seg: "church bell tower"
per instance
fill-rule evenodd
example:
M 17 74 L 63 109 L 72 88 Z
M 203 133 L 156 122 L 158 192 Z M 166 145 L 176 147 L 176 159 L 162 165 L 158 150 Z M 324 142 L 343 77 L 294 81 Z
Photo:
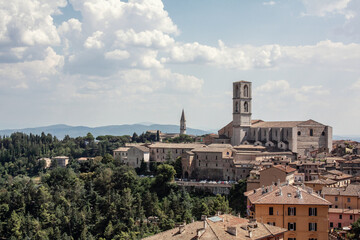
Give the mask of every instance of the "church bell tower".
M 186 134 L 186 121 L 184 112 L 184 108 L 182 111 L 182 113 L 180 121 L 180 134 Z
M 233 82 L 233 133 L 231 141 L 232 145 L 236 146 L 242 144 L 246 139 L 250 129 L 251 123 L 251 99 L 252 101 L 251 95 L 252 83 L 245 81 Z

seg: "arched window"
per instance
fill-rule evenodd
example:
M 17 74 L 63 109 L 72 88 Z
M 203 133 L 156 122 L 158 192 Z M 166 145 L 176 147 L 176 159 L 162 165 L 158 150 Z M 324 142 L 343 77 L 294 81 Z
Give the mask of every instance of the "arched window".
M 244 111 L 247 112 L 248 112 L 248 103 L 246 101 L 244 104 Z
M 235 105 L 235 112 L 238 112 L 238 102 L 236 102 Z
M 235 97 L 238 98 L 239 96 L 239 88 L 237 84 L 236 86 L 235 93 Z
M 245 85 L 244 88 L 244 97 L 248 97 L 249 95 L 249 90 L 247 85 Z
M 301 132 L 299 130 L 297 134 L 298 134 L 299 137 L 301 134 Z
M 323 131 L 322 134 L 322 136 L 325 136 L 325 131 Z
M 310 129 L 310 136 L 313 136 L 313 129 Z

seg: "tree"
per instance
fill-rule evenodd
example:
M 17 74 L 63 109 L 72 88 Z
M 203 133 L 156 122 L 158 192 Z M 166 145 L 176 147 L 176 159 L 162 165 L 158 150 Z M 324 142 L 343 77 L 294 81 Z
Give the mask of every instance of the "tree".
M 132 142 L 137 142 L 138 140 L 138 136 L 136 132 L 134 132 L 132 138 Z
M 182 160 L 180 155 L 178 158 L 177 157 L 174 163 L 174 168 L 176 172 L 176 176 L 177 178 L 181 178 L 182 176 Z
M 162 164 L 157 167 L 156 183 L 160 185 L 162 185 L 166 183 L 170 182 L 174 180 L 174 176 L 176 173 L 174 167 L 168 164 Z
M 350 233 L 347 234 L 347 237 L 350 239 L 360 239 L 360 219 L 357 220 L 357 221 L 352 224 L 351 225 L 351 229 Z
M 106 164 L 114 162 L 114 159 L 112 155 L 108 153 L 107 153 L 103 156 L 102 161 L 102 163 Z
M 86 134 L 88 135 L 85 137 L 85 140 L 89 142 L 89 143 L 94 141 L 95 138 L 93 136 L 90 132 Z
M 230 207 L 239 213 L 243 216 L 245 216 L 246 212 L 246 198 L 244 195 L 244 194 L 246 191 L 246 180 L 239 180 L 237 184 L 232 185 L 229 196 L 229 203 Z

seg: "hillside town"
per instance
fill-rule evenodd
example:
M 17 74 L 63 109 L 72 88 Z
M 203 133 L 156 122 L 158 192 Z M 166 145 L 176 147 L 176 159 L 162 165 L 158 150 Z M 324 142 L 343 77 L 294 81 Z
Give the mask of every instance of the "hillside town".
M 113 157 L 134 168 L 139 168 L 142 163 L 165 162 L 170 158 L 181 159 L 182 167 L 182 177 L 176 180 L 177 184 L 189 190 L 194 189 L 201 189 L 216 194 L 229 194 L 231 186 L 240 180 L 246 180 L 247 186 L 247 217 L 248 221 L 255 221 L 258 225 L 265 224 L 278 227 L 285 230 L 281 234 L 281 238 L 276 234 L 271 234 L 271 238 L 255 238 L 259 239 L 340 239 L 346 236 L 346 232 L 350 230 L 351 225 L 360 218 L 360 179 L 357 174 L 360 169 L 360 143 L 349 141 L 332 141 L 332 127 L 323 124 L 310 119 L 305 121 L 287 121 L 269 122 L 251 119 L 251 105 L 252 99 L 251 82 L 241 81 L 233 83 L 233 121 L 218 131 L 218 134 L 210 134 L 198 139 L 193 143 L 169 143 L 157 142 L 142 144 L 128 144 L 113 151 Z M 180 134 L 186 134 L 186 119 L 183 109 L 180 122 Z M 183 239 L 181 229 L 177 235 L 173 235 L 168 239 Z M 242 228 L 239 223 L 227 227 L 237 229 L 240 233 Z M 239 217 L 236 221 L 247 222 Z M 204 220 L 205 226 L 210 220 Z M 220 217 L 222 222 L 227 217 Z M 261 231 L 260 227 L 253 232 Z
M 312 120 L 270 122 L 251 119 L 252 87 L 251 82 L 241 81 L 233 83 L 233 121 L 218 131 L 218 134 L 209 134 L 201 136 L 186 136 L 186 121 L 184 109 L 182 110 L 179 133 L 163 133 L 158 130 L 149 130 L 147 134 L 156 135 L 155 141 L 139 143 L 132 142 L 113 150 L 113 159 L 134 169 L 144 168 L 141 177 L 149 177 L 151 165 L 155 163 L 164 163 L 177 159 L 181 164 L 181 175 L 175 179 L 175 183 L 188 191 L 202 191 L 217 195 L 229 195 L 230 189 L 240 181 L 246 181 L 246 190 L 243 194 L 246 198 L 246 215 L 241 217 L 219 212 L 216 216 L 202 216 L 201 221 L 192 222 L 145 239 L 216 239 L 254 239 L 345 239 L 352 226 L 360 217 L 360 142 L 332 139 L 332 127 Z M 45 163 L 45 168 L 49 168 L 54 164 L 59 167 L 66 167 L 69 162 L 69 156 L 57 156 L 52 158 L 41 158 Z M 78 163 L 95 159 L 90 157 L 77 158 Z M 177 143 L 166 141 L 181 137 L 188 137 Z M 193 138 L 193 142 L 186 141 Z

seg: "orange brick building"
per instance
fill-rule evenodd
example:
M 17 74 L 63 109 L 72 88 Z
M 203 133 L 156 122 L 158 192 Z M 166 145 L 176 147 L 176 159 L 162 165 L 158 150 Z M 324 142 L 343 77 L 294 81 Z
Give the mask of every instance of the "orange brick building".
M 287 228 L 289 230 L 285 234 L 285 240 L 306 239 L 328 240 L 328 210 L 331 203 L 310 190 L 289 185 L 283 185 L 277 186 L 271 185 L 271 186 L 250 191 L 245 193 L 248 199 L 248 215 L 260 222 L 270 224 L 275 226 Z

